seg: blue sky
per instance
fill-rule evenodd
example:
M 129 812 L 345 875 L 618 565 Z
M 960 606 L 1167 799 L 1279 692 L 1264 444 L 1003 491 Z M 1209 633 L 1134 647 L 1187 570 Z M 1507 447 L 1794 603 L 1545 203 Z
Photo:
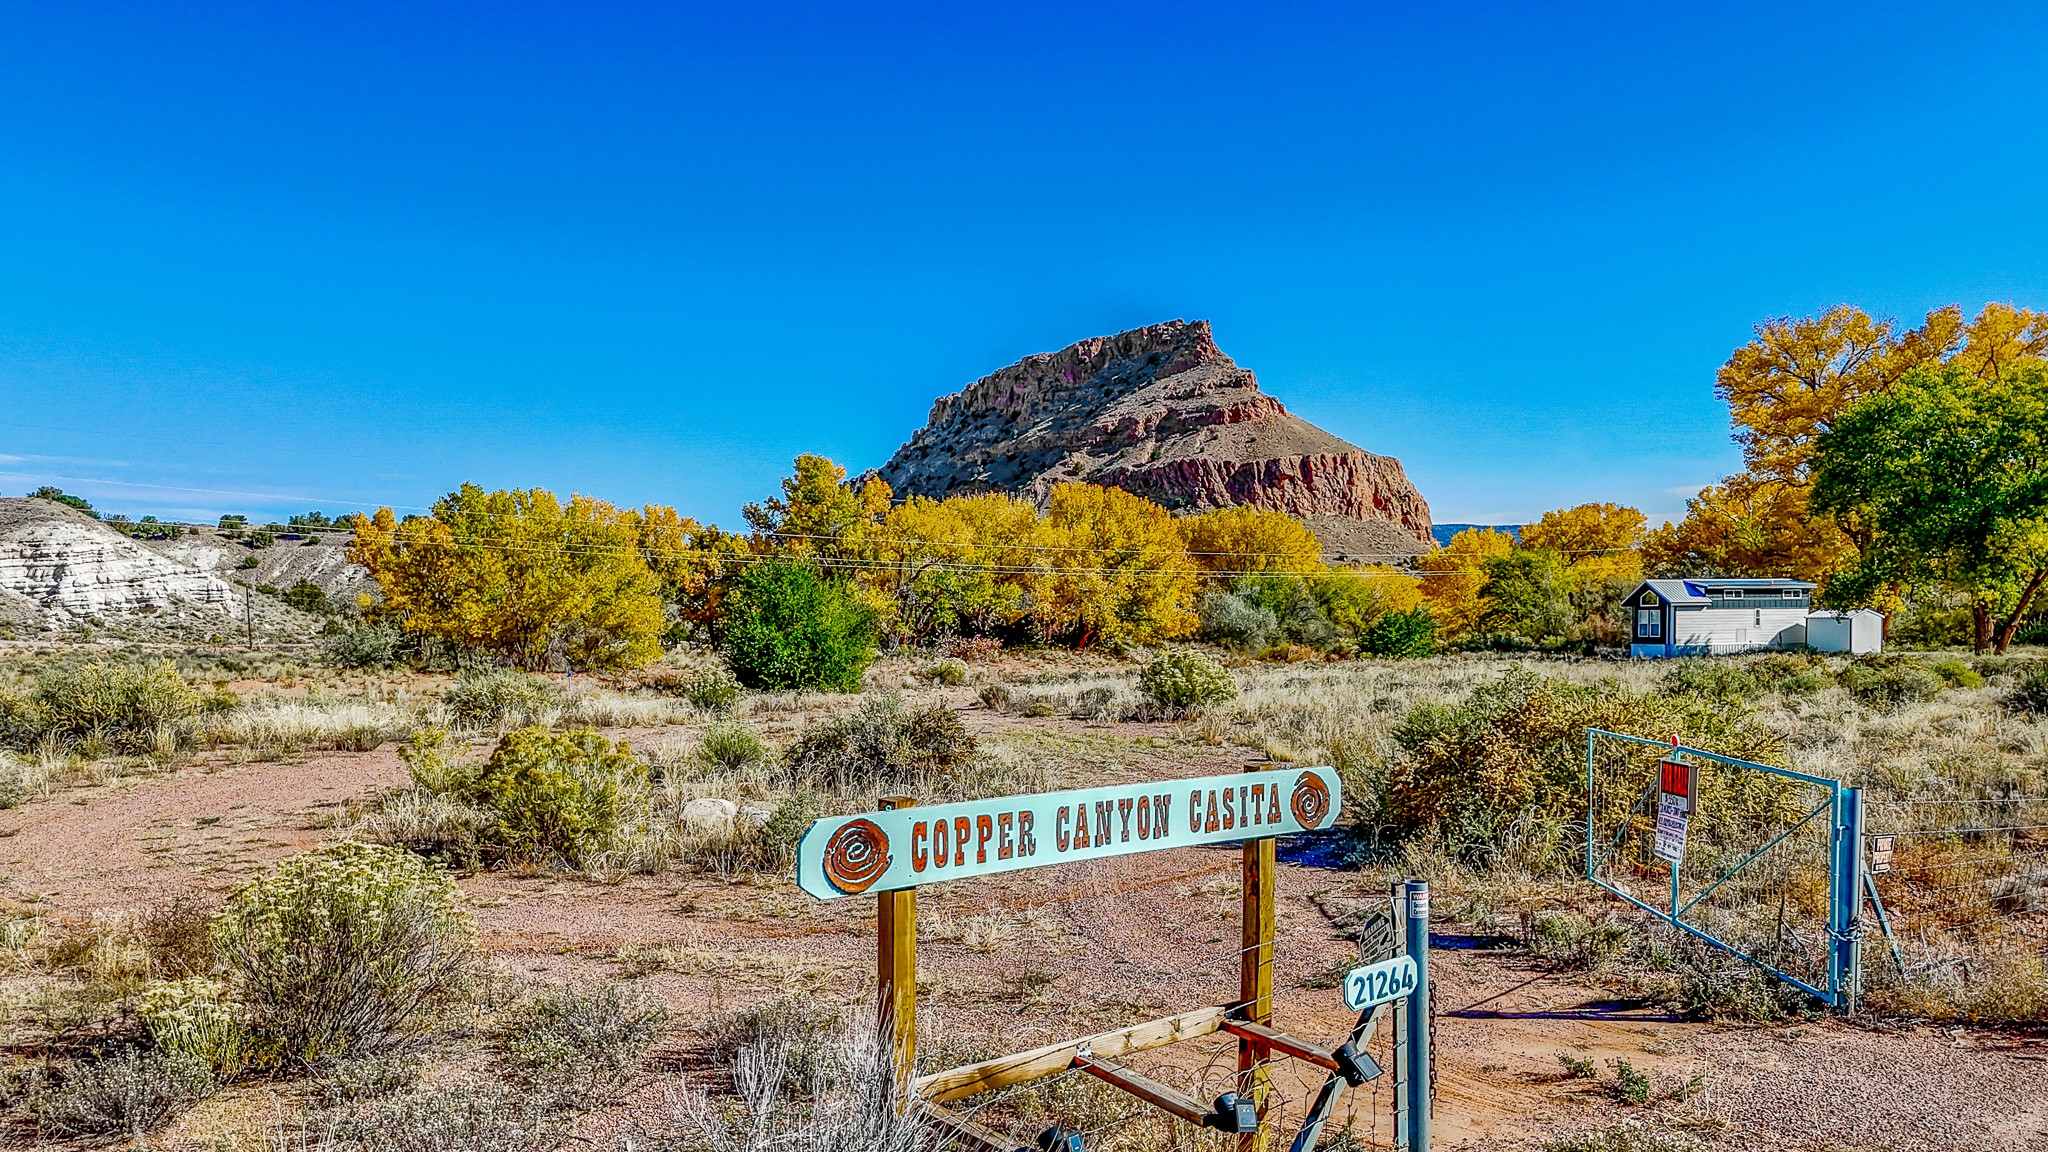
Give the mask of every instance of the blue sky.
M 1794 5 L 907 4 L 836 5 L 8 5 L 0 11 L 0 492 L 54 483 L 129 514 L 194 516 L 429 502 L 465 480 L 663 503 L 727 524 L 810 450 L 858 469 L 878 464 L 923 421 L 933 399 L 1025 354 L 1172 317 L 1211 319 L 1220 344 L 1296 412 L 1359 445 L 1401 458 L 1441 521 L 1519 521 L 1581 500 L 1620 499 L 1662 518 L 1737 462 L 1712 373 L 1759 319 L 1850 302 L 1910 320 L 1945 302 L 2048 305 L 2048 14 L 1980 6 Z

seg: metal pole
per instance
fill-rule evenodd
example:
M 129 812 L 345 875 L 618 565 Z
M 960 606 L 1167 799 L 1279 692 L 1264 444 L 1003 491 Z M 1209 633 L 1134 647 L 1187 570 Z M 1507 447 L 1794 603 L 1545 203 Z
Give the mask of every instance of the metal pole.
M 1407 951 L 1417 966 L 1417 985 L 1407 998 L 1406 1009 L 1410 1073 L 1406 1086 L 1412 1152 L 1428 1152 L 1430 1120 L 1429 1002 L 1430 994 L 1428 971 L 1429 930 L 1429 886 L 1427 880 L 1411 879 L 1408 883 L 1406 930 Z
M 1854 1014 L 1860 1003 L 1861 965 L 1860 915 L 1863 896 L 1863 813 L 1860 788 L 1842 788 L 1838 783 L 1832 844 L 1830 932 L 1830 989 L 1834 1007 Z
M 1596 731 L 1590 727 L 1587 731 L 1587 806 L 1586 877 L 1591 881 L 1595 875 L 1595 814 L 1596 810 L 1595 779 Z
M 1407 1014 L 1399 1004 L 1389 1005 L 1390 1048 L 1393 1064 L 1393 1077 L 1394 1149 L 1405 1150 L 1411 1148 L 1411 1123 L 1408 1087 L 1413 1075 L 1412 1051 L 1408 1041 L 1409 1027 Z M 1408 890 L 1406 881 L 1395 881 L 1392 885 L 1392 904 L 1391 911 L 1405 951 Z

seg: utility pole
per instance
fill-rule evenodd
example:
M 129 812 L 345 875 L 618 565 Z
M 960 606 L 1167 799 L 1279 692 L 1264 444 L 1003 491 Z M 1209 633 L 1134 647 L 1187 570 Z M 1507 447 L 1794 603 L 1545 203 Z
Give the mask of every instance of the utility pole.
M 254 588 L 245 585 L 245 621 L 246 647 L 250 650 L 254 650 L 253 617 L 253 604 Z

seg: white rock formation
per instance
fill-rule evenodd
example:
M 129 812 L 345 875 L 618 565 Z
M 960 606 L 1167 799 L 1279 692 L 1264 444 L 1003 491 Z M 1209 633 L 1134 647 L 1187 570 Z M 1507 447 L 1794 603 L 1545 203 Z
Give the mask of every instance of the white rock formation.
M 165 614 L 187 616 L 197 613 L 232 621 L 244 595 L 227 581 L 172 560 L 78 512 L 43 500 L 0 499 L 0 592 L 17 610 L 24 601 L 40 610 L 49 626 L 60 627 L 87 620 Z

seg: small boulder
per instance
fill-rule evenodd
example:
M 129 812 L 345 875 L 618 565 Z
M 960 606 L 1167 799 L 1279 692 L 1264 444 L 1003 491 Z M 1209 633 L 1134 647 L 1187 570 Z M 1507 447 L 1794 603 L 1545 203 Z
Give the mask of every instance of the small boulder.
M 686 830 L 702 834 L 720 834 L 731 830 L 738 810 L 737 805 L 728 800 L 716 798 L 696 798 L 685 803 L 680 810 L 680 822 Z

